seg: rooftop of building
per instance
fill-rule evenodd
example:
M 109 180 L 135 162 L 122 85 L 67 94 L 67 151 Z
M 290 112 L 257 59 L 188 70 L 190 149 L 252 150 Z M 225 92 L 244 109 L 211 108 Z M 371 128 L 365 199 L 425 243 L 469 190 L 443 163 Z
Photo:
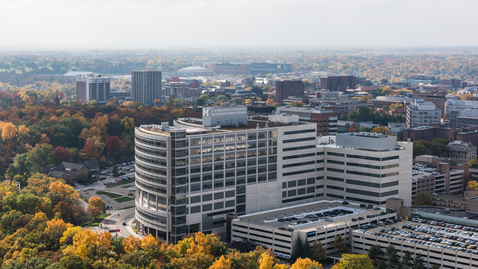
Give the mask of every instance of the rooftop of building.
M 383 152 L 387 151 L 400 150 L 404 150 L 400 143 L 408 143 L 406 142 L 397 142 L 396 136 L 389 136 L 377 133 L 371 133 L 361 132 L 359 133 L 346 133 L 338 134 L 334 136 L 319 136 L 317 142 L 317 147 L 327 147 L 351 149 L 357 149 L 362 150 Z
M 474 145 L 470 142 L 464 142 L 462 141 L 457 140 L 449 142 L 447 146 L 453 146 L 470 147 L 475 147 L 475 145 Z
M 296 107 L 282 106 L 277 108 L 278 111 L 284 111 L 293 113 L 294 112 L 298 112 L 309 113 L 320 114 L 335 113 L 333 110 L 321 109 L 321 107 L 310 108 L 306 107 Z
M 264 226 L 271 228 L 279 227 L 283 227 L 288 229 L 304 231 L 311 230 L 316 230 L 318 226 L 326 228 L 329 226 L 333 227 L 340 223 L 352 223 L 352 219 L 361 217 L 366 218 L 367 215 L 373 215 L 385 210 L 385 207 L 375 207 L 378 209 L 368 209 L 361 207 L 359 203 L 349 203 L 343 206 L 342 201 L 334 200 L 323 200 L 320 201 L 274 209 L 244 215 L 239 217 L 235 221 Z M 319 216 L 325 213 L 329 215 L 333 212 L 338 215 L 334 217 L 328 216 Z M 285 218 L 295 218 L 298 220 L 278 221 Z M 298 224 L 298 221 L 307 221 L 306 223 Z M 310 218 L 305 217 L 310 215 Z
M 376 99 L 369 99 L 372 101 L 376 100 L 379 101 L 411 101 L 414 99 L 412 98 L 400 96 L 377 96 Z
M 432 198 L 437 198 L 453 200 L 464 201 L 466 200 L 464 196 L 463 195 L 459 195 L 443 194 L 438 194 L 436 193 L 432 195 Z
M 267 116 L 261 115 L 249 114 L 248 117 L 247 124 L 237 125 L 239 126 L 232 125 L 217 127 L 205 127 L 202 123 L 202 119 L 196 118 L 180 118 L 174 121 L 175 126 L 169 126 L 169 124 L 167 128 L 162 128 L 162 126 L 153 124 L 149 125 L 142 125 L 138 128 L 141 130 L 169 136 L 171 130 L 176 130 L 185 129 L 187 135 L 192 135 L 210 133 L 216 133 L 237 131 L 250 130 L 266 129 L 267 128 L 284 127 L 294 125 L 298 125 L 311 124 L 298 122 L 291 124 L 279 123 L 273 122 L 269 122 Z

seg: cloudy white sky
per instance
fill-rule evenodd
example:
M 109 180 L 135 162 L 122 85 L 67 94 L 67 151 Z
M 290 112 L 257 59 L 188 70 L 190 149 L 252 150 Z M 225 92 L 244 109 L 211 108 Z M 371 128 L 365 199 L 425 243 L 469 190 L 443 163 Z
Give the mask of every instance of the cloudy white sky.
M 209 48 L 232 47 L 288 48 L 301 47 L 315 48 L 330 47 L 392 47 L 402 46 L 413 47 L 436 46 L 478 46 L 478 1 L 474 0 L 0 0 L 0 47 L 28 46 L 32 48 L 41 47 L 130 48 Z

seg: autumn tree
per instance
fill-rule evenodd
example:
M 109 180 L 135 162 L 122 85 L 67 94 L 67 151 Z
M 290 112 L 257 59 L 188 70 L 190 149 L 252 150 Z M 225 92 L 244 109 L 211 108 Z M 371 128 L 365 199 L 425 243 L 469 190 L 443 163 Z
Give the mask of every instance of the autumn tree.
M 62 147 L 55 147 L 53 151 L 53 156 L 56 164 L 60 164 L 63 162 L 70 162 L 70 153 L 66 148 Z
M 116 136 L 111 136 L 107 139 L 106 144 L 106 150 L 108 154 L 114 154 L 121 150 L 120 138 Z
M 292 269 L 301 269 L 314 268 L 321 269 L 323 268 L 322 265 L 315 261 L 313 261 L 308 258 L 302 259 L 304 258 L 298 258 L 296 262 L 289 268 Z M 351 266 L 350 268 L 352 268 Z
M 97 158 L 99 158 L 99 150 L 97 146 L 93 140 L 89 140 L 84 146 L 81 152 L 84 157 L 83 158 L 87 160 L 91 160 Z
M 460 98 L 461 100 L 476 101 L 476 97 L 474 95 L 470 94 L 464 94 L 466 95 L 461 95 Z
M 305 106 L 305 103 L 298 101 L 292 101 L 294 102 L 290 102 L 289 105 L 291 107 L 298 107 Z
M 272 99 L 267 99 L 266 101 L 266 105 L 269 106 L 273 106 L 274 104 L 274 100 Z
M 327 257 L 327 251 L 326 249 L 320 241 L 314 241 L 311 251 L 312 251 L 312 259 L 318 261 L 324 261 Z
M 389 129 L 386 127 L 376 127 L 374 128 L 373 128 L 371 132 L 374 133 L 380 133 L 384 135 L 388 135 Z
M 350 268 L 355 269 L 372 269 L 374 268 L 372 262 L 372 261 L 368 256 L 367 254 L 343 254 L 340 260 L 340 262 L 336 264 L 333 268 L 342 269 Z
M 92 221 L 97 221 L 101 214 L 101 211 L 97 207 L 91 206 L 87 209 L 87 213 L 89 217 Z
M 93 196 L 89 198 L 88 202 L 89 206 L 95 207 L 99 209 L 101 212 L 105 212 L 106 210 L 106 204 L 103 200 L 103 199 L 97 196 Z

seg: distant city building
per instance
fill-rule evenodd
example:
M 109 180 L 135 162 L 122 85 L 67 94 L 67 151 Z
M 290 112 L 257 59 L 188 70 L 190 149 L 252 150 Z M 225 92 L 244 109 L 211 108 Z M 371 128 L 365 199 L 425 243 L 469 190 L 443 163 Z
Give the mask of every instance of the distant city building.
M 446 105 L 446 114 L 448 117 L 451 126 L 453 127 L 458 126 L 458 116 L 460 116 L 460 112 L 465 110 L 469 111 L 470 110 L 478 110 L 478 101 L 453 100 L 447 100 Z M 467 112 L 461 115 L 464 117 L 474 117 L 474 115 L 469 112 Z
M 377 96 L 377 98 L 375 99 L 369 99 L 368 102 L 371 103 L 374 108 L 381 108 L 384 106 L 390 106 L 398 103 L 403 105 L 405 107 L 411 102 L 413 101 L 413 98 L 398 96 Z
M 85 75 L 78 75 L 76 78 L 76 91 L 77 99 L 84 103 L 86 103 L 90 101 L 95 100 L 99 103 L 105 103 L 109 100 L 110 92 L 110 78 L 105 78 L 98 74 L 89 74 Z
M 330 76 L 326 77 L 321 77 L 320 80 L 320 85 L 322 90 L 326 89 L 330 91 L 339 91 L 344 92 L 348 89 L 355 89 L 356 85 L 357 85 L 356 81 L 356 77 L 352 76 Z
M 181 82 L 188 83 L 190 88 L 199 88 L 200 86 L 200 84 L 198 80 L 196 79 L 183 78 L 177 77 L 171 77 L 171 78 L 166 80 L 166 83 L 175 82 Z
M 196 98 L 200 96 L 200 90 L 197 88 L 192 88 L 189 83 L 181 82 L 171 82 L 165 84 L 165 96 L 169 96 L 173 95 L 177 98 L 182 99 L 192 98 Z
M 476 145 L 473 144 L 469 142 L 465 142 L 456 140 L 451 142 L 446 146 L 447 152 L 447 157 L 452 159 L 456 159 L 458 163 L 463 164 L 475 158 L 476 158 L 476 153 L 477 149 Z
M 456 118 L 456 126 L 460 127 L 467 126 L 478 126 L 478 109 L 466 109 L 458 112 L 458 116 Z
M 131 91 L 110 91 L 110 96 L 109 94 L 110 99 L 116 98 L 120 100 L 125 100 L 129 98 L 131 98 Z
M 276 84 L 276 96 L 275 101 L 278 103 L 282 103 L 285 98 L 286 100 L 289 96 L 302 97 L 304 96 L 304 83 L 301 81 L 292 81 L 288 80 L 290 81 L 277 81 Z
M 414 99 L 422 99 L 425 101 L 429 101 L 433 103 L 442 113 L 442 116 L 444 112 L 445 114 L 446 93 L 447 95 L 446 91 L 425 92 L 421 91 L 414 91 L 413 94 Z
M 242 75 L 246 76 L 251 74 L 251 64 L 240 64 L 220 63 L 211 63 L 210 65 L 209 63 L 209 68 L 213 74 L 217 75 L 221 74 L 236 75 Z
M 256 96 L 255 92 L 250 89 L 246 90 L 247 89 L 237 89 L 239 90 L 235 90 L 234 94 L 233 94 L 229 97 L 233 98 L 240 97 L 246 99 L 253 97 L 257 97 Z
M 271 74 L 282 73 L 288 73 L 293 71 L 293 64 L 279 63 L 252 63 L 251 66 L 251 74 L 255 75 L 260 74 L 265 75 L 271 73 Z
M 434 85 L 439 84 L 441 84 L 441 80 L 437 79 L 436 78 L 435 76 L 425 75 L 416 75 L 412 76 L 408 77 L 410 78 L 404 79 L 403 78 L 402 83 L 405 83 L 411 85 L 412 87 L 415 86 L 420 86 L 420 84 L 424 84 L 429 83 Z
M 162 75 L 161 71 L 143 70 L 145 71 L 132 71 L 132 98 L 133 102 L 142 102 L 149 105 L 153 104 L 155 99 L 160 101 L 160 102 L 164 101 L 161 95 L 161 91 L 162 85 L 161 83 L 162 79 Z
M 182 68 L 177 72 L 180 74 L 184 76 L 209 76 L 213 75 L 213 74 L 209 68 L 207 68 L 196 66 L 193 66 L 189 67 Z
M 428 126 L 429 123 L 440 123 L 441 119 L 441 112 L 433 103 L 428 101 L 423 101 L 422 99 L 417 99 L 415 102 L 411 102 L 407 107 L 407 111 L 406 118 L 407 128 L 422 126 Z
M 446 79 L 442 80 L 442 85 L 444 85 L 451 88 L 455 89 L 459 89 L 462 88 L 462 81 L 459 79 Z
M 297 115 L 300 122 L 309 122 L 317 124 L 317 135 L 323 135 L 321 136 L 330 135 L 337 135 L 337 115 L 333 109 L 323 109 L 320 107 L 316 107 L 315 109 L 298 107 L 286 107 L 282 106 L 277 108 L 277 113 L 283 113 L 293 115 Z

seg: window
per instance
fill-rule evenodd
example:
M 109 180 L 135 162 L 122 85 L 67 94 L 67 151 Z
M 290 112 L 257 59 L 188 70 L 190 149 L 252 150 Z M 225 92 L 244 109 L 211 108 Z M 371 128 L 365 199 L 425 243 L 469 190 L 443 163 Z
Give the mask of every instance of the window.
M 306 185 L 306 179 L 300 179 L 302 180 L 298 180 L 298 186 L 301 186 Z
M 224 202 L 216 202 L 218 203 L 214 203 L 214 209 L 217 210 L 215 209 L 220 209 L 224 208 Z
M 315 191 L 315 187 L 313 186 L 311 187 L 307 187 L 307 193 L 314 193 Z
M 238 204 L 245 203 L 245 195 L 241 195 L 243 196 L 237 196 L 236 199 L 236 203 Z
M 344 165 L 344 162 L 340 161 L 331 160 L 327 160 L 327 163 L 336 164 Z
M 306 173 L 315 172 L 315 169 L 310 169 L 306 170 L 299 171 L 284 173 L 281 175 L 286 176 L 301 174 Z
M 347 154 L 347 157 L 350 158 L 364 159 L 366 160 L 381 161 L 381 159 L 376 157 L 363 156 L 359 155 Z
M 231 201 L 226 201 L 225 204 L 226 209 L 227 207 L 231 207 L 235 206 L 235 200 L 229 200 Z
M 235 191 L 233 190 L 231 191 L 226 191 L 225 197 L 227 198 L 235 196 Z
M 282 185 L 283 190 L 284 189 L 287 188 L 287 182 L 283 182 Z
M 282 134 L 287 135 L 295 134 L 308 133 L 312 133 L 310 132 L 316 133 L 316 130 L 314 129 L 304 129 L 304 130 L 288 131 L 287 131 Z
M 382 161 L 386 161 L 391 160 L 399 159 L 399 156 L 392 156 L 390 157 L 382 158 Z
M 208 205 L 204 205 L 203 204 L 202 209 L 203 212 L 212 210 L 212 204 L 206 204 Z
M 330 185 L 327 185 L 327 188 L 330 189 L 340 190 L 342 191 L 345 189 L 343 187 L 339 187 Z
M 299 138 L 293 139 L 283 140 L 283 142 L 284 144 L 289 143 L 299 142 L 308 141 L 314 140 L 314 142 L 316 138 L 314 137 L 307 137 L 305 138 Z
M 283 168 L 295 167 L 300 166 L 306 165 L 315 164 L 315 161 L 309 161 L 307 162 L 295 163 L 283 165 Z
M 338 178 L 329 176 L 328 175 L 327 180 L 331 180 L 336 181 L 344 182 L 344 179 L 342 178 Z
M 284 147 L 283 152 L 293 151 L 300 150 L 315 148 L 317 146 L 313 145 L 309 145 L 307 146 L 301 146 L 297 147 L 285 148 Z
M 193 206 L 195 207 L 190 207 L 190 212 L 191 214 L 196 213 L 202 212 L 201 211 L 201 206 Z
M 315 184 L 315 178 L 308 178 L 307 181 L 308 186 L 310 184 Z
M 315 153 L 309 153 L 307 154 L 303 154 L 288 156 L 283 157 L 282 159 L 284 160 L 295 159 L 299 158 L 310 157 L 315 156 Z
M 222 180 L 216 181 L 218 180 L 214 181 L 214 187 L 215 189 L 224 188 L 224 180 Z
M 295 196 L 296 194 L 296 190 L 289 190 L 288 193 L 288 197 Z
M 214 193 L 214 198 L 215 200 L 224 198 L 224 193 L 222 192 L 217 192 L 219 193 Z
M 300 188 L 302 189 L 298 189 L 297 192 L 298 195 L 302 195 L 306 193 L 306 189 L 304 188 Z
M 327 155 L 334 156 L 344 157 L 346 155 L 342 153 L 331 152 L 327 152 Z
M 212 194 L 205 194 L 207 195 L 203 195 L 202 200 L 203 202 L 212 200 Z
M 330 168 L 328 166 L 327 171 L 342 173 L 344 173 L 344 171 L 345 170 L 341 169 Z
M 379 174 L 369 173 L 356 171 L 348 170 L 347 171 L 348 174 L 352 174 L 366 176 L 375 177 L 380 178 L 382 176 Z
M 203 183 L 203 190 L 208 190 L 212 189 L 212 183 L 210 182 L 206 183 Z
M 346 180 L 347 184 L 349 184 L 363 186 L 376 188 L 380 188 L 380 184 L 376 183 L 361 181 L 348 179 Z
M 247 181 L 248 184 L 255 184 L 257 182 L 256 177 L 255 175 L 251 176 L 248 176 Z
M 191 204 L 196 203 L 202 202 L 201 201 L 201 196 L 194 196 L 190 198 L 190 202 Z
M 244 194 L 246 191 L 246 187 L 244 186 L 237 186 L 236 188 L 236 192 L 239 196 L 239 194 Z

